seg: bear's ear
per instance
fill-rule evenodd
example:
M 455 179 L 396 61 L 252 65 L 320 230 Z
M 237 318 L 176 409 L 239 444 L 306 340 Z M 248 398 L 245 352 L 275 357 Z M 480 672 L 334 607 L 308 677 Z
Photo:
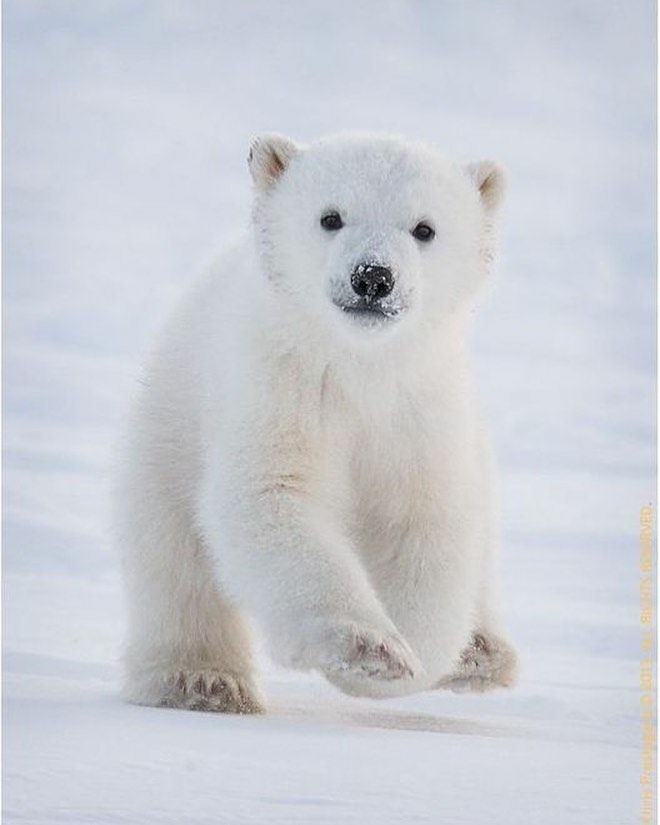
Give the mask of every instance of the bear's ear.
M 254 139 L 251 143 L 248 156 L 248 164 L 253 181 L 259 190 L 265 191 L 273 185 L 282 175 L 293 157 L 298 153 L 299 149 L 295 143 L 286 137 L 276 134 L 265 134 Z
M 487 212 L 493 213 L 498 209 L 504 197 L 506 186 L 505 174 L 501 166 L 494 161 L 487 160 L 469 164 L 465 170 L 478 190 L 484 207 Z

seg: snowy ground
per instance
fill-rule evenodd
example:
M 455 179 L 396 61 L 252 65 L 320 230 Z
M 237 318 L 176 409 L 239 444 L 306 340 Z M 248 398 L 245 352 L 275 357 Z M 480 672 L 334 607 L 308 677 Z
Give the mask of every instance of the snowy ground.
M 653 334 L 653 3 L 639 0 L 504 2 L 280 2 L 8 0 L 5 4 L 5 224 L 4 822 L 11 823 L 380 823 L 620 825 L 639 819 L 637 529 L 639 507 L 652 496 Z M 513 693 L 462 697 L 437 693 L 380 703 L 343 697 L 319 679 L 280 671 L 263 663 L 270 716 L 237 718 L 129 707 L 117 695 L 122 612 L 115 556 L 108 539 L 107 488 L 117 435 L 141 354 L 185 285 L 246 222 L 250 203 L 245 151 L 251 134 L 274 129 L 304 139 L 350 128 L 394 131 L 438 142 L 447 152 L 468 159 L 492 155 L 508 165 L 511 181 L 500 280 L 482 314 L 475 350 L 502 475 L 506 613 L 523 660 L 521 684 Z

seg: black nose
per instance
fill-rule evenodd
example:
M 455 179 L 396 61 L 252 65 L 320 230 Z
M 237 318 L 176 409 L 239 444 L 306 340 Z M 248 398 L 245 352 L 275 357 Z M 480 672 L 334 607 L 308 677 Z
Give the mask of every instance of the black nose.
M 355 293 L 369 301 L 381 299 L 391 293 L 394 285 L 394 277 L 391 271 L 388 267 L 372 264 L 359 264 L 355 269 L 351 276 L 351 284 Z

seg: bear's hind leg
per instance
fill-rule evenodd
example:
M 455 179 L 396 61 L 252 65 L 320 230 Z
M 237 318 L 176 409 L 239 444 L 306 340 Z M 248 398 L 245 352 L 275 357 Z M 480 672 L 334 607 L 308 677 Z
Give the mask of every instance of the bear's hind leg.
M 509 688 L 516 684 L 518 673 L 518 656 L 512 645 L 507 639 L 500 617 L 499 606 L 499 578 L 496 569 L 492 546 L 488 542 L 481 565 L 482 574 L 476 611 L 476 626 L 467 645 L 462 651 L 453 673 L 441 680 L 436 686 L 458 692 L 483 692 L 500 688 Z
M 457 666 L 452 674 L 439 681 L 435 687 L 448 689 L 454 692 L 483 692 L 501 687 L 506 688 L 514 685 L 517 677 L 517 655 L 508 642 L 499 635 L 485 631 L 475 631 L 469 643 L 462 652 Z

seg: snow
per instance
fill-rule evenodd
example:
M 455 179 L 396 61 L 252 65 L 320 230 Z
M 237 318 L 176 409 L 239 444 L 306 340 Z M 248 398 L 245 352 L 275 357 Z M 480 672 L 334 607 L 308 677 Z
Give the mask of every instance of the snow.
M 98 2 L 5 2 L 5 226 L 4 822 L 8 823 L 397 823 L 617 825 L 638 820 L 640 767 L 638 575 L 638 509 L 653 497 L 654 119 L 652 110 L 654 3 L 560 0 L 550 3 L 376 2 L 236 3 L 105 0 Z M 500 158 L 510 171 L 501 273 L 478 322 L 475 358 L 501 469 L 506 616 L 522 657 L 521 685 L 513 691 L 481 696 L 430 693 L 385 703 L 344 697 L 316 676 L 284 672 L 262 659 L 269 716 L 245 718 L 131 707 L 118 698 L 122 608 L 116 556 L 109 539 L 108 492 L 117 438 L 142 355 L 185 286 L 248 221 L 250 189 L 244 160 L 251 135 L 276 130 L 303 140 L 345 129 L 387 130 L 438 142 L 449 155 Z

